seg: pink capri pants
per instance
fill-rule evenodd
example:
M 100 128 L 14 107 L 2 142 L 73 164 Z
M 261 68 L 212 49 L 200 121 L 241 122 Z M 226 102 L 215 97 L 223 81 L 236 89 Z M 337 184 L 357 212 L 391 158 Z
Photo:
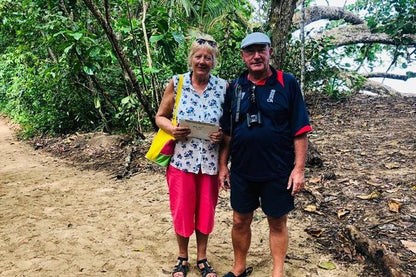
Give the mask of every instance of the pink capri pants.
M 218 199 L 219 187 L 218 175 L 212 175 L 202 174 L 201 171 L 197 174 L 184 172 L 169 165 L 167 171 L 167 181 L 169 189 L 170 207 L 173 219 L 174 230 L 179 235 L 185 237 L 190 237 L 195 229 L 204 234 L 209 234 L 213 231 L 214 223 L 215 210 Z

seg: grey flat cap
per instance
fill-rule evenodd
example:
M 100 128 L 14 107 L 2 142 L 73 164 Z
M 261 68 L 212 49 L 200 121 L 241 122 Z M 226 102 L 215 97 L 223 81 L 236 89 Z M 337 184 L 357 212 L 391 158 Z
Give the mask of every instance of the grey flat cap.
M 271 44 L 270 38 L 265 34 L 260 32 L 255 32 L 246 36 L 243 40 L 241 44 L 241 49 L 242 49 L 254 44 L 266 44 L 270 46 Z

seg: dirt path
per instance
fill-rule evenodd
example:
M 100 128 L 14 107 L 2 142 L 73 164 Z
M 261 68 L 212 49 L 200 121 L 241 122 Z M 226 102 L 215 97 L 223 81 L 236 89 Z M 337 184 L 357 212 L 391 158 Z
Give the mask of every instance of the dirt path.
M 0 276 L 170 276 L 170 271 L 176 257 L 176 245 L 168 205 L 168 195 L 163 174 L 138 174 L 127 180 L 117 180 L 109 173 L 90 170 L 82 170 L 43 152 L 35 150 L 25 143 L 15 139 L 6 122 L 0 118 Z M 291 216 L 289 223 L 291 242 L 289 247 L 286 271 L 287 276 L 299 277 L 304 276 L 359 276 L 363 266 L 356 264 L 344 265 L 333 261 L 337 268 L 333 270 L 325 270 L 318 267 L 321 262 L 331 261 L 331 257 L 321 250 L 314 248 L 314 241 L 304 230 L 308 224 L 308 218 L 300 218 L 296 211 Z M 222 191 L 217 213 L 215 230 L 212 235 L 208 254 L 212 264 L 222 276 L 232 267 L 232 250 L 230 240 L 231 210 L 228 204 L 227 193 Z M 269 276 L 271 262 L 269 257 L 267 224 L 262 214 L 258 214 L 253 224 L 253 239 L 248 263 L 254 267 L 253 277 Z M 190 257 L 191 265 L 195 265 L 195 243 L 192 237 Z M 201 275 L 193 268 L 188 276 L 193 277 Z

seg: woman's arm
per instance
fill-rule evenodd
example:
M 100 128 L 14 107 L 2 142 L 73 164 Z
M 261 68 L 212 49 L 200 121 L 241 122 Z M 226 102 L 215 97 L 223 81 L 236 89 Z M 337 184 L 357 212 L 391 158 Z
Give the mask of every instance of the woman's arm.
M 178 123 L 175 127 L 172 124 L 172 115 L 175 102 L 174 95 L 174 84 L 172 79 L 166 88 L 160 105 L 155 117 L 156 125 L 167 133 L 172 135 L 177 139 L 182 139 L 186 137 L 186 136 L 190 134 L 190 129 L 187 127 L 180 127 Z

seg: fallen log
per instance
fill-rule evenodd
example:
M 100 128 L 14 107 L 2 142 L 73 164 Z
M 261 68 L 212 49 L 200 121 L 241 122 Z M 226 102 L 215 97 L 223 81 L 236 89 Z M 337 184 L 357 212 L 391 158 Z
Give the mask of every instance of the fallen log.
M 347 237 L 355 246 L 355 250 L 365 255 L 384 271 L 389 277 L 409 277 L 409 275 L 400 271 L 400 267 L 401 261 L 394 254 L 390 252 L 383 246 L 372 240 L 360 231 L 353 225 L 347 225 L 345 228 Z

